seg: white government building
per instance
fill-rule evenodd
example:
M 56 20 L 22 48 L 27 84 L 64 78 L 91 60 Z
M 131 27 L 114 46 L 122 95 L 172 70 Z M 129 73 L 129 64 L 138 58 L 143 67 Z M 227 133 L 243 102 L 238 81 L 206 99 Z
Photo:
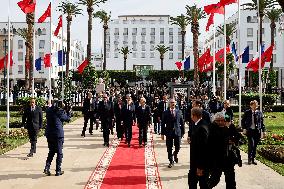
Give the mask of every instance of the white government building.
M 11 85 L 18 83 L 24 80 L 25 76 L 25 52 L 26 54 L 25 40 L 17 34 L 18 28 L 27 28 L 27 24 L 24 22 L 14 22 L 10 24 L 12 28 L 11 37 L 13 56 L 13 60 L 14 64 L 10 72 Z M 36 32 L 35 51 L 35 57 L 36 59 L 40 57 L 43 59 L 44 55 L 50 53 L 50 23 L 46 22 L 47 23 L 35 23 Z M 52 59 L 51 58 L 52 66 L 51 73 L 52 83 L 53 87 L 56 83 L 55 80 L 59 78 L 58 74 L 62 71 L 62 66 L 58 66 L 58 51 L 62 49 L 62 33 L 60 29 L 59 35 L 56 37 L 52 35 Z M 84 49 L 80 41 L 76 40 L 71 40 L 70 59 L 70 70 L 76 69 L 81 64 L 85 57 Z M 48 68 L 45 68 L 42 60 L 41 71 L 34 71 L 35 85 L 47 86 L 50 84 L 48 83 L 49 73 Z M 1 58 L 3 57 L 5 49 L 4 40 L 8 38 L 8 31 L 7 22 L 0 22 L 0 52 Z M 63 43 L 64 49 L 66 49 L 67 43 L 67 34 L 65 31 L 63 34 Z M 0 74 L 1 82 L 3 84 L 3 69 Z M 52 34 L 55 32 L 56 26 L 52 25 Z M 66 70 L 65 66 L 63 66 L 63 69 Z M 6 47 L 6 52 L 7 51 L 7 45 Z
M 240 23 L 241 27 L 240 40 L 240 45 L 238 43 L 239 39 L 238 38 L 238 31 L 235 32 L 231 38 L 231 43 L 235 42 L 237 51 L 240 46 L 241 49 L 241 54 L 248 45 L 250 50 L 249 55 L 250 61 L 254 57 L 258 57 L 257 51 L 259 44 L 258 42 L 259 38 L 257 35 L 258 29 L 257 12 L 252 10 L 247 10 L 241 9 L 241 16 Z M 276 23 L 275 42 L 275 47 L 273 53 L 274 68 L 278 75 L 278 87 L 284 87 L 284 32 L 282 35 L 279 31 L 280 27 L 280 23 L 278 22 Z M 271 42 L 271 37 L 270 20 L 265 16 L 263 23 L 263 31 L 262 35 L 263 39 L 263 43 L 266 50 L 270 46 Z M 252 81 L 251 74 L 249 74 L 246 68 L 247 64 L 243 62 L 242 77 L 242 86 L 248 85 L 248 75 L 250 78 L 250 85 Z M 215 42 L 216 52 L 220 49 L 224 48 L 224 35 L 216 36 Z M 211 33 L 210 38 L 206 39 L 204 45 L 204 53 L 207 48 L 211 48 L 211 56 L 213 53 L 213 30 L 211 26 L 212 35 Z M 238 22 L 238 12 L 237 12 L 227 19 L 227 24 L 229 23 Z M 264 69 L 268 69 L 271 63 L 266 63 Z M 238 28 L 238 23 L 235 27 Z M 238 63 L 237 66 L 238 69 Z
M 123 54 L 120 54 L 120 48 L 128 46 L 131 52 L 128 56 L 127 63 L 127 70 L 133 70 L 135 66 L 142 65 L 151 66 L 155 70 L 160 70 L 161 68 L 160 53 L 154 48 L 158 45 L 164 44 L 165 46 L 170 48 L 168 52 L 165 53 L 164 60 L 164 70 L 172 70 L 176 69 L 175 62 L 182 60 L 182 39 L 180 29 L 177 25 L 171 25 L 170 20 L 170 15 L 122 15 L 110 22 L 107 34 L 106 56 L 107 64 L 106 66 L 107 70 L 124 70 L 124 63 Z

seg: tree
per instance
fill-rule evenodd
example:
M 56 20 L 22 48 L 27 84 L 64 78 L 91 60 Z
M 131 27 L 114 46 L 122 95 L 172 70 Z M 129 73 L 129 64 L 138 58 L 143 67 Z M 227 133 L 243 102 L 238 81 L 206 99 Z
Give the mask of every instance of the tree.
M 182 42 L 182 59 L 186 58 L 185 57 L 184 53 L 185 49 L 185 42 L 186 28 L 189 24 L 189 18 L 182 14 L 180 16 L 174 17 L 170 17 L 170 21 L 172 25 L 176 25 L 180 27 L 181 28 Z
M 274 39 L 276 31 L 276 23 L 279 19 L 281 17 L 282 11 L 281 9 L 273 9 L 269 10 L 266 14 L 268 18 L 269 18 L 271 22 L 270 26 L 271 30 L 271 45 L 274 45 L 275 43 Z M 270 70 L 274 69 L 273 68 L 273 55 L 271 61 L 270 66 Z
M 20 28 L 18 29 L 16 34 L 23 38 L 25 41 L 26 50 L 25 61 L 25 88 L 27 91 L 28 87 L 28 83 L 29 75 L 28 64 L 30 64 L 29 61 L 29 54 L 30 48 L 28 46 L 28 30 L 27 28 Z
M 132 53 L 131 52 L 128 47 L 127 45 L 126 47 L 122 47 L 120 50 L 120 54 L 123 54 L 124 62 L 124 71 L 126 71 L 126 63 L 128 56 L 128 54 Z
M 79 0 L 79 4 L 83 5 L 87 7 L 88 19 L 88 36 L 87 53 L 87 59 L 90 64 L 91 60 L 91 45 L 92 39 L 91 41 L 92 33 L 92 17 L 93 19 L 94 6 L 99 6 L 100 3 L 104 3 L 108 0 Z
M 226 44 L 227 46 L 231 44 L 231 39 L 232 35 L 236 32 L 236 23 L 234 22 L 232 23 L 226 24 Z M 217 35 L 224 35 L 224 25 L 220 26 L 218 26 L 217 31 Z
M 32 84 L 33 76 L 34 66 L 33 62 L 34 60 L 33 47 L 33 43 L 34 31 L 33 33 L 35 20 L 34 17 L 34 13 L 28 13 L 30 14 L 26 14 L 26 22 L 28 26 L 28 33 L 27 38 L 26 45 L 28 49 L 26 55 L 28 62 L 27 62 L 29 65 L 29 89 L 33 90 L 32 89 Z
M 191 31 L 193 35 L 193 45 L 194 63 L 194 74 L 195 84 L 196 86 L 199 85 L 199 78 L 198 71 L 199 73 L 198 66 L 198 48 L 198 38 L 200 33 L 199 32 L 199 20 L 206 17 L 206 15 L 204 11 L 200 8 L 197 8 L 197 5 L 191 6 L 191 7 L 187 5 L 186 7 L 187 13 L 188 18 L 191 25 Z
M 158 45 L 154 48 L 160 53 L 161 65 L 161 70 L 163 70 L 163 65 L 164 55 L 169 49 L 169 47 L 167 47 L 164 45 Z
M 103 24 L 104 34 L 104 55 L 103 70 L 106 70 L 106 38 L 108 27 L 108 23 L 111 17 L 111 12 L 109 15 L 103 10 L 99 11 L 97 11 L 94 15 L 95 18 L 99 18 Z
M 278 2 L 282 8 L 283 13 L 284 11 L 284 1 L 282 0 L 278 0 Z
M 71 28 L 71 24 L 73 16 L 77 17 L 75 16 L 82 14 L 82 9 L 79 8 L 77 4 L 72 3 L 68 1 L 66 2 L 62 1 L 60 5 L 58 7 L 60 12 L 62 12 L 68 16 L 66 16 L 67 24 L 67 43 L 66 60 L 66 76 L 69 77 L 69 70 L 70 62 L 69 64 L 70 48 L 70 40 Z

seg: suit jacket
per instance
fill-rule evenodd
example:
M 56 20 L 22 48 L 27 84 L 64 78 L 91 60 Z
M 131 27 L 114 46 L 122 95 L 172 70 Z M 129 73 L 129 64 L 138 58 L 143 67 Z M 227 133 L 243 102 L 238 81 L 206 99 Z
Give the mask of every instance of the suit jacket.
M 208 168 L 208 154 L 209 156 L 208 150 L 209 152 L 208 145 L 209 145 L 208 142 L 209 132 L 208 123 L 201 119 L 196 126 L 195 124 L 191 134 L 190 153 L 190 163 L 191 167 L 196 167 L 201 169 L 205 169 Z
M 33 111 L 32 112 L 30 105 L 29 107 L 25 109 L 22 119 L 22 123 L 29 132 L 35 132 L 39 131 L 40 128 L 42 128 L 43 118 L 42 111 L 41 107 L 35 106 L 35 110 Z
M 49 107 L 46 111 L 46 116 L 47 124 L 45 132 L 45 136 L 48 138 L 64 138 L 63 122 L 68 121 L 70 121 L 70 116 L 65 113 L 63 109 L 58 109 L 53 106 L 51 107 Z
M 120 120 L 122 120 L 122 109 L 124 105 L 122 102 L 121 107 L 122 108 L 120 108 L 118 103 L 115 103 L 114 106 L 114 114 L 117 121 Z
M 151 110 L 149 106 L 147 105 L 145 105 L 145 109 L 143 111 L 142 106 L 139 106 L 136 111 L 137 123 L 140 129 L 142 127 L 147 127 L 151 122 Z
M 211 122 L 211 120 L 209 112 L 208 112 L 205 110 L 203 110 L 202 113 L 202 120 L 208 124 L 209 126 Z M 193 129 L 195 128 L 195 124 L 190 118 L 189 127 L 188 136 L 191 137 Z
M 100 101 L 99 104 L 99 112 L 100 120 L 103 122 L 107 122 L 111 123 L 114 118 L 114 112 L 113 103 L 111 101 L 107 101 L 105 106 L 105 102 L 104 101 Z
M 247 130 L 251 127 L 252 123 L 252 115 L 253 113 L 251 109 L 250 109 L 246 111 L 245 112 L 242 119 L 242 127 L 243 129 L 247 129 Z M 259 130 L 259 132 L 265 132 L 265 127 L 263 119 L 263 113 L 258 110 L 257 109 L 255 113 L 256 117 L 255 128 Z
M 175 135 L 180 137 L 184 135 L 185 131 L 183 116 L 181 111 L 177 109 L 175 109 L 175 115 L 174 117 L 169 109 L 165 111 L 164 112 L 162 117 L 161 130 L 161 134 L 167 136 L 173 136 Z
M 92 99 L 85 98 L 83 104 L 83 108 L 82 113 L 85 115 L 89 113 L 90 111 L 94 112 L 96 108 L 95 101 L 96 100 Z
M 164 110 L 165 110 L 165 101 L 163 100 L 161 100 L 158 105 L 158 110 L 159 114 L 158 112 L 158 117 L 162 118 Z M 167 105 L 166 109 L 168 109 L 168 102 L 166 102 L 166 107 Z
M 123 121 L 125 126 L 132 126 L 134 120 L 135 122 L 136 118 L 135 111 L 135 106 L 132 102 L 131 105 L 128 105 L 131 107 L 127 108 L 128 107 L 126 103 L 122 108 L 121 117 L 122 115 L 122 121 Z

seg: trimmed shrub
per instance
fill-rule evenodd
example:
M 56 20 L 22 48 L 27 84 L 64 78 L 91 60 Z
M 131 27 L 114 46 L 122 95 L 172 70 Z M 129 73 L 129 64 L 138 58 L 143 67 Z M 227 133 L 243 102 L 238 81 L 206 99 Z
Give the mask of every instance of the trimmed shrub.
M 271 145 L 267 145 L 269 146 L 265 146 L 259 149 L 258 151 L 260 155 L 269 160 L 276 163 L 284 163 L 284 148 L 283 146 Z
M 259 94 L 257 93 L 248 93 L 246 94 L 242 94 L 242 103 L 244 107 L 248 108 L 251 101 L 256 100 L 259 102 L 260 101 Z M 264 107 L 269 108 L 271 108 L 279 97 L 279 95 L 275 94 L 263 94 L 263 103 Z M 236 96 L 237 100 L 239 97 L 238 93 Z

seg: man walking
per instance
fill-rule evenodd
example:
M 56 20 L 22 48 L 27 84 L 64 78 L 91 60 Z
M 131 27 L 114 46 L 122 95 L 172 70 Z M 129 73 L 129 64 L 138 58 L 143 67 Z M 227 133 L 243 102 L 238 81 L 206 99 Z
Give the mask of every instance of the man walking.
M 31 98 L 29 107 L 25 109 L 22 119 L 22 123 L 27 130 L 28 130 L 28 134 L 31 145 L 30 153 L 26 156 L 31 157 L 33 157 L 33 154 L 36 153 L 36 149 L 37 137 L 39 131 L 42 127 L 43 119 L 42 115 L 42 111 L 41 107 L 37 106 L 36 107 L 36 102 L 35 98 Z
M 84 116 L 84 125 L 81 136 L 85 137 L 85 133 L 87 126 L 89 119 L 90 121 L 90 126 L 89 131 L 90 135 L 93 135 L 93 126 L 95 119 L 95 102 L 92 96 L 93 96 L 92 93 L 89 92 L 87 98 L 84 100 L 83 105 L 83 110 L 82 112 Z
M 170 101 L 170 108 L 165 111 L 164 112 L 162 117 L 161 132 L 161 139 L 164 140 L 164 136 L 166 136 L 166 143 L 168 155 L 168 159 L 170 163 L 168 166 L 170 169 L 174 164 L 174 162 L 178 163 L 178 154 L 180 149 L 181 139 L 185 133 L 184 122 L 183 118 L 182 113 L 180 110 L 176 109 L 176 102 L 173 98 Z M 175 151 L 173 152 L 172 153 L 173 144 L 175 147 Z M 172 160 L 174 156 L 174 160 L 175 161 Z

